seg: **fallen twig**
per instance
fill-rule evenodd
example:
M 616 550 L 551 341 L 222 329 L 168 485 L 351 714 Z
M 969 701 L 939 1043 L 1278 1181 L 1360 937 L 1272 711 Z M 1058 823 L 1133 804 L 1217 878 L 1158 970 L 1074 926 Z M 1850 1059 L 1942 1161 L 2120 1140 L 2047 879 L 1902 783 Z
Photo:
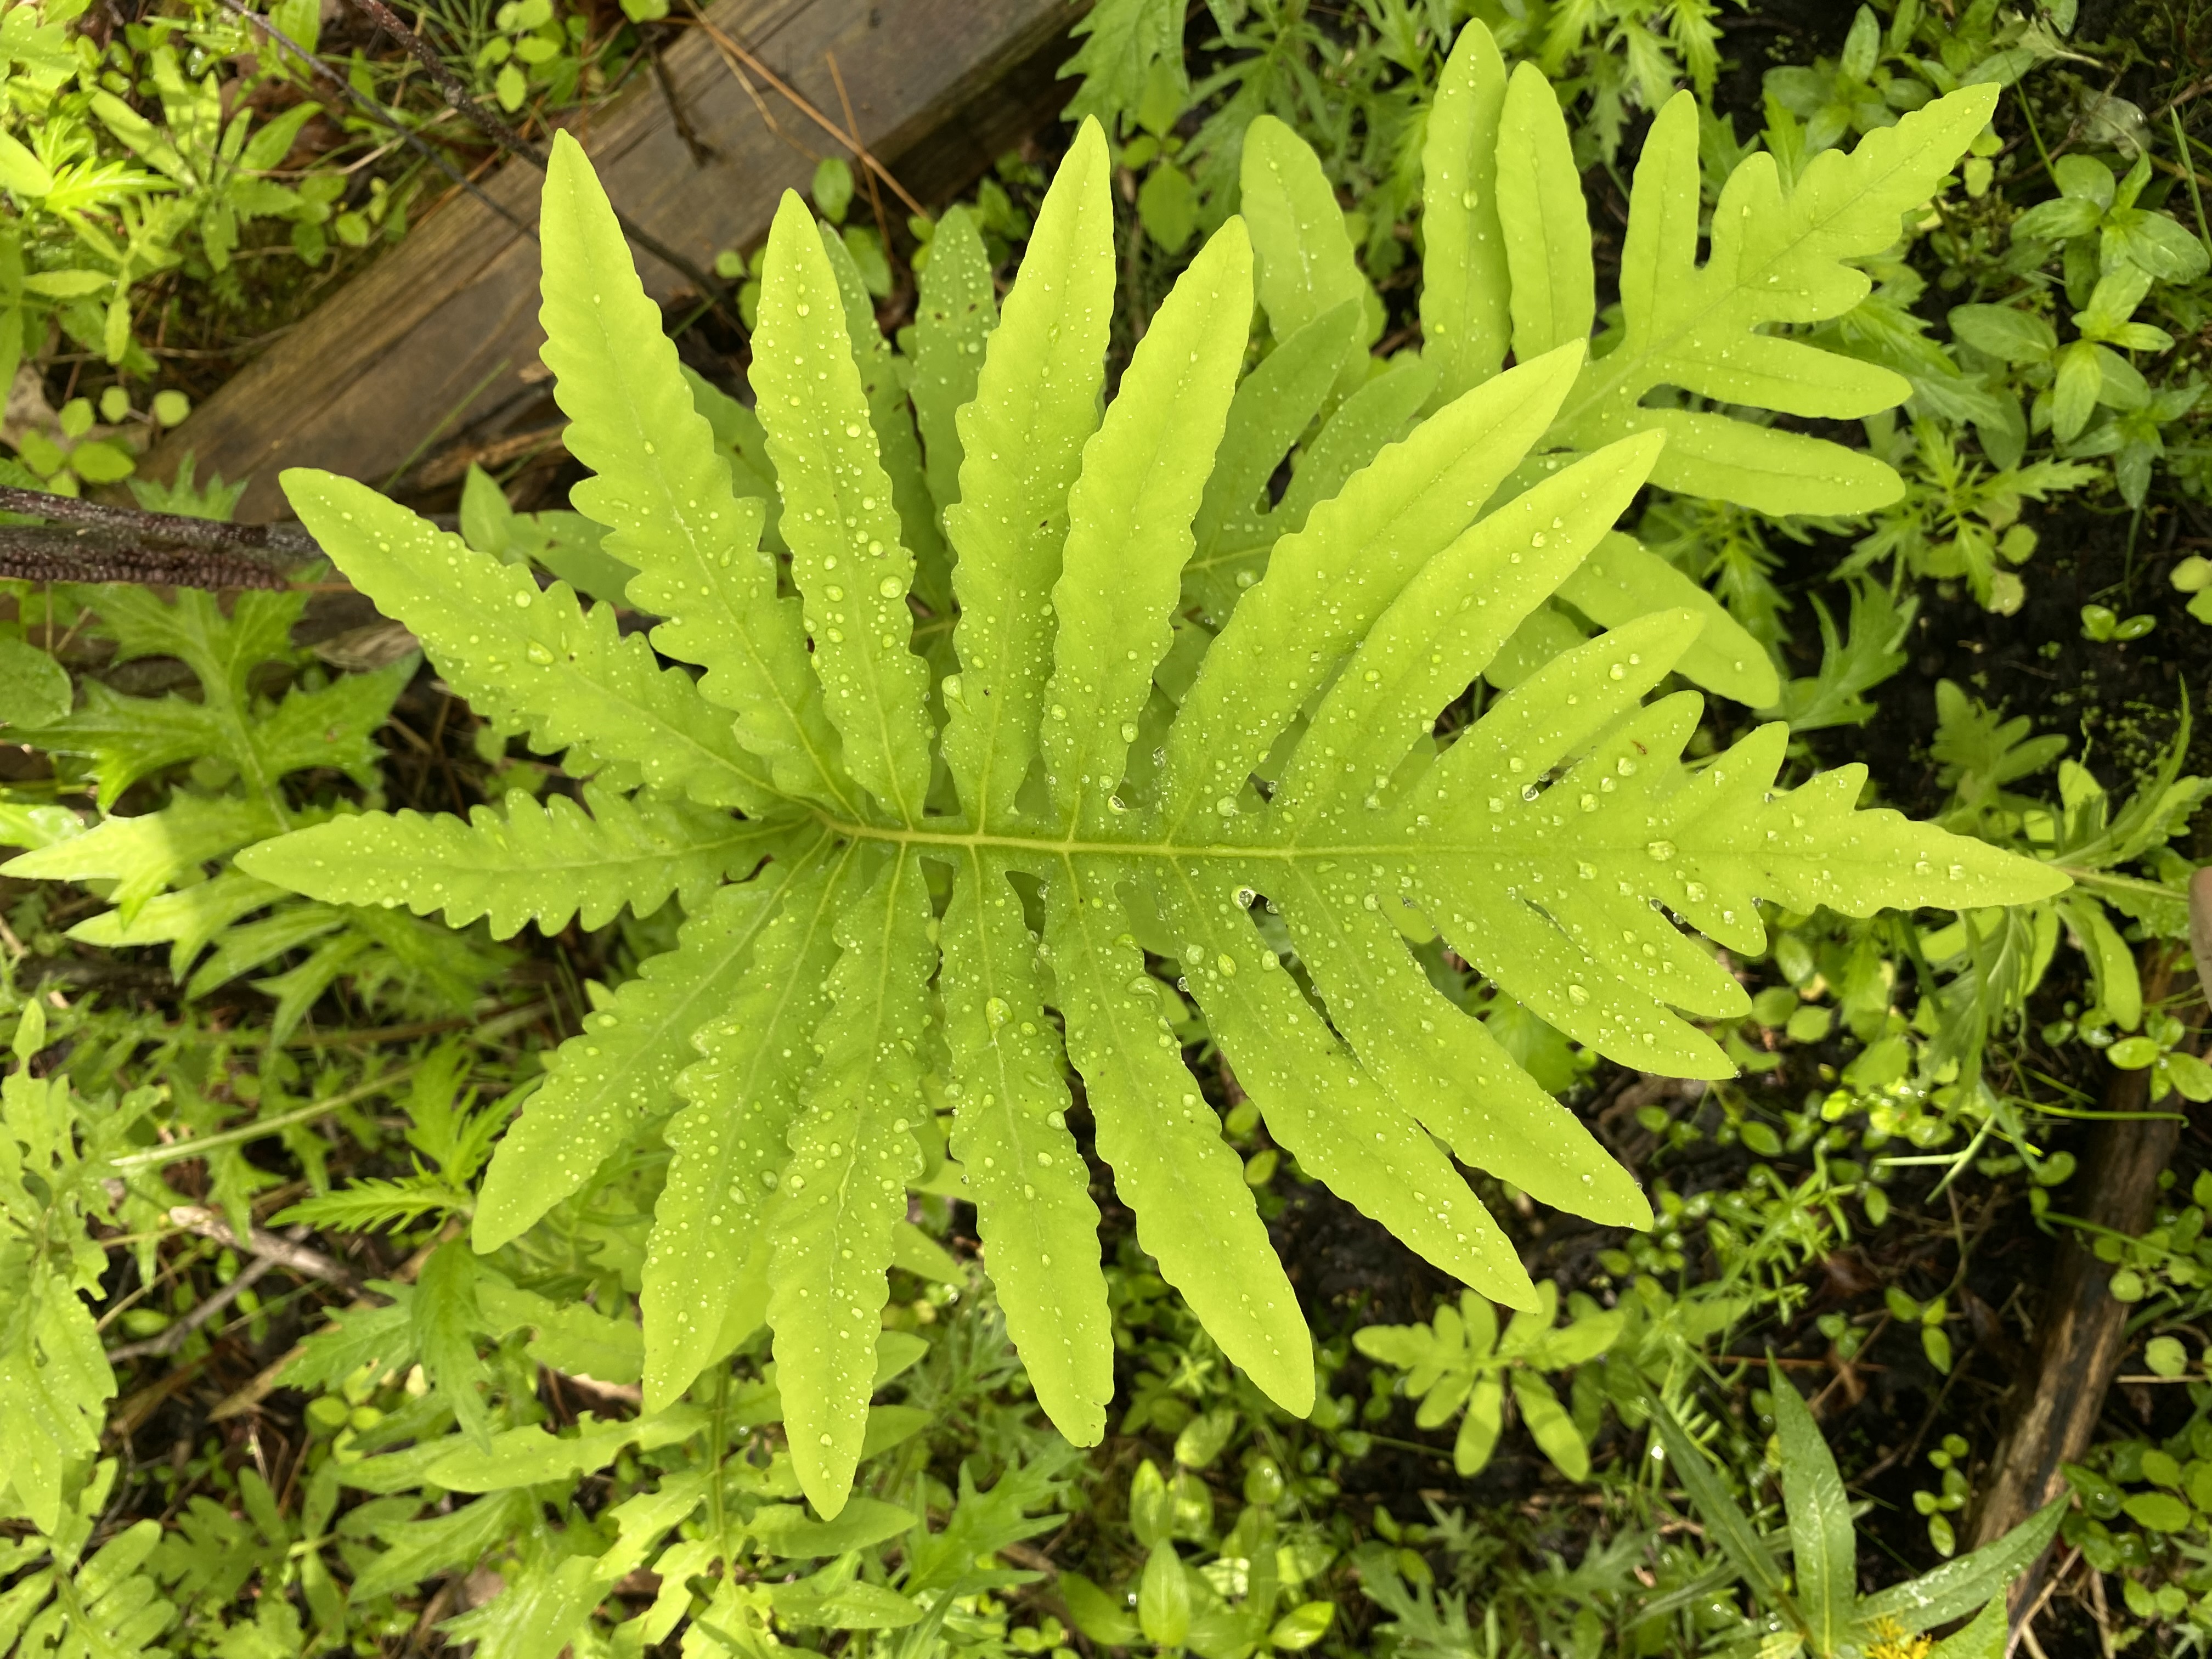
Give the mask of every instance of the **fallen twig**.
M 335 1261 L 296 1242 L 306 1235 L 295 1228 L 289 1237 L 281 1237 L 257 1227 L 242 1242 L 225 1218 L 217 1212 L 198 1206 L 173 1206 L 168 1212 L 169 1220 L 180 1228 L 306 1275 L 343 1284 L 351 1283 L 351 1272 Z
M 315 1252 L 301 1249 L 297 1242 L 307 1237 L 310 1229 L 303 1224 L 290 1230 L 289 1237 L 280 1238 L 254 1230 L 252 1237 L 266 1240 L 271 1249 L 265 1251 L 252 1243 L 239 1247 L 252 1250 L 255 1257 L 228 1283 L 157 1335 L 108 1351 L 106 1357 L 111 1365 L 128 1359 L 173 1354 L 191 1333 L 210 1322 L 259 1279 L 278 1265 L 297 1267 L 294 1256 L 313 1259 L 332 1271 L 311 1276 L 331 1277 L 343 1272 Z M 186 1228 L 236 1246 L 235 1234 L 218 1218 L 214 1219 L 220 1234 L 206 1225 Z M 193 1210 L 193 1206 L 178 1206 L 171 1212 L 173 1219 Z

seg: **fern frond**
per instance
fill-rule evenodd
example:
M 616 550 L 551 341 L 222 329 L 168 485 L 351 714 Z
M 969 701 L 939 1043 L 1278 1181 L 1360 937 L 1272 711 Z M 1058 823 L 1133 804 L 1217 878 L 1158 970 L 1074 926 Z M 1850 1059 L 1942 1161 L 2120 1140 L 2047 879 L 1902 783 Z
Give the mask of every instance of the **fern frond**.
M 1513 351 L 1522 362 L 1569 343 L 1588 343 L 1595 316 L 1595 275 L 1587 213 L 1563 112 L 1548 81 L 1535 65 L 1525 62 L 1516 67 L 1508 83 L 1499 121 L 1496 155 L 1497 212 L 1509 270 Z
M 783 499 L 782 533 L 793 553 L 792 574 L 803 599 L 829 719 L 842 736 L 846 767 L 886 812 L 908 826 L 919 823 L 931 774 L 924 665 L 909 649 L 913 620 L 906 601 L 915 567 L 869 411 L 838 285 L 811 216 L 788 194 L 772 227 L 751 375 Z
M 316 1226 L 352 1231 L 395 1231 L 430 1215 L 466 1208 L 470 1195 L 424 1176 L 399 1179 L 355 1176 L 342 1187 L 291 1205 L 273 1219 L 282 1224 L 305 1223 Z
M 764 1223 L 772 1249 L 769 1311 L 793 1461 L 806 1491 L 846 1493 L 861 1452 L 895 1224 L 906 1216 L 905 1183 L 921 1170 L 916 1127 L 929 1111 L 917 1053 L 928 1022 L 932 908 L 920 855 L 900 848 L 871 877 L 866 856 L 850 860 L 840 880 L 848 893 L 834 928 L 840 953 L 829 985 L 831 1012 L 816 1035 L 821 1054 L 805 1086 L 800 1110 L 789 1132 L 790 1159 Z
M 541 313 L 556 400 L 571 420 L 565 443 L 595 474 L 574 492 L 577 507 L 610 527 L 610 550 L 639 569 L 629 589 L 633 603 L 665 618 L 653 639 L 667 654 L 702 665 L 704 696 L 735 713 L 746 749 L 769 761 L 781 793 L 855 806 L 807 659 L 795 602 L 777 599 L 775 561 L 759 545 L 765 504 L 732 492 L 729 466 L 681 379 L 658 306 L 645 295 L 611 207 L 574 138 L 557 134 L 548 170 L 542 234 L 546 246 Z
M 908 387 L 925 456 L 928 489 L 939 520 L 959 499 L 963 451 L 957 422 L 958 411 L 974 399 L 983 361 L 984 344 L 999 319 L 992 270 L 975 218 L 966 208 L 955 206 L 940 219 L 931 239 L 928 262 L 921 276 Z
M 1300 1414 L 1311 1408 L 1314 1371 L 1310 1340 L 1295 1296 L 1269 1242 L 1238 1158 L 1221 1138 L 1218 1121 L 1186 1068 L 1115 889 L 1117 871 L 1111 867 L 1067 872 L 1054 887 L 1046 934 L 1057 1000 L 1066 1022 L 1068 1054 L 1085 1081 L 1100 1154 L 1114 1170 L 1117 1189 L 1137 1217 L 1139 1239 L 1227 1356 L 1275 1400 Z M 1110 1352 L 1093 1342 L 1091 1364 L 1110 1363 Z M 980 1102 L 963 1102 L 962 1115 L 974 1115 Z
M 1157 665 L 1167 651 L 1182 569 L 1194 545 L 1190 527 L 1202 493 L 1204 472 L 1181 462 L 1218 447 L 1249 331 L 1252 285 L 1252 254 L 1241 220 L 1231 218 L 1201 250 L 1156 313 L 1099 429 L 1088 443 L 1069 500 L 1070 525 L 1051 605 L 1060 620 L 1042 732 L 1046 777 L 1056 816 L 1071 829 L 1096 830 L 1128 807 L 1115 795 Z
M 673 1155 L 650 1240 L 641 1298 L 647 1352 L 646 1384 L 653 1410 L 678 1398 L 708 1363 L 756 1326 L 765 1308 L 753 1310 L 751 1324 L 729 1328 L 732 1291 L 761 1241 L 761 1219 L 788 1154 L 787 1133 L 800 1109 L 799 1091 L 814 1061 L 814 1034 L 830 1007 L 828 984 L 839 952 L 833 930 L 843 860 L 780 860 L 757 880 L 758 902 L 772 908 L 754 945 L 754 963 L 728 1008 L 698 1027 L 690 1040 L 700 1056 L 678 1074 L 675 1088 L 686 1102 L 663 1131 Z
M 1767 325 L 1814 323 L 1843 313 L 1870 291 L 1870 278 L 1845 262 L 1881 253 L 1897 240 L 1899 215 L 1924 201 L 1992 112 L 1999 88 L 1972 85 L 1869 133 L 1851 152 L 1822 151 L 1785 191 L 1771 155 L 1750 156 L 1729 176 L 1713 214 L 1710 257 L 1698 264 L 1698 119 L 1693 98 L 1678 94 L 1654 120 L 1634 177 L 1621 291 L 1626 333 L 1619 347 L 1593 365 L 1562 412 L 1561 435 L 1583 447 L 1630 430 L 1664 428 L 1671 440 L 1654 481 L 1687 493 L 1716 495 L 1771 514 L 1863 512 L 1896 499 L 1903 486 L 1883 463 L 1825 441 L 1752 425 L 1721 414 L 1644 408 L 1648 393 L 1668 386 L 1718 401 L 1809 417 L 1856 418 L 1904 401 L 1911 385 L 1896 374 L 1805 343 L 1759 331 Z
M 953 1150 L 966 1170 L 1008 1330 L 1022 1353 L 1040 1402 L 1070 1438 L 1088 1445 L 1100 1439 L 1113 1387 L 1108 1296 L 1094 1240 L 1099 1215 L 1091 1196 L 1089 1170 L 1065 1120 L 1071 1101 L 1059 1037 L 1048 1016 L 1038 945 L 1006 864 L 975 848 L 963 857 L 940 933 L 945 1035 L 958 1091 Z
M 448 683 L 482 712 L 528 727 L 532 745 L 549 754 L 587 743 L 592 763 L 629 762 L 656 788 L 710 804 L 757 808 L 778 800 L 771 765 L 742 744 L 681 670 L 659 668 L 644 639 L 618 635 L 611 607 L 583 610 L 563 582 L 541 591 L 528 570 L 479 553 L 356 483 L 303 470 L 286 474 L 287 494 L 311 532 L 352 550 L 346 573 L 356 586 L 416 634 Z
M 111 817 L 85 833 L 19 855 L 0 869 L 0 873 L 31 879 L 80 881 L 106 880 L 116 884 L 110 895 L 124 925 L 128 927 L 143 904 L 182 878 L 198 875 L 200 866 L 283 829 L 282 822 L 266 801 L 245 798 L 196 796 L 179 793 L 161 811 L 131 817 Z
M 479 805 L 467 820 L 412 811 L 349 815 L 244 852 L 236 866 L 249 874 L 337 904 L 404 903 L 421 916 L 441 911 L 456 928 L 488 915 L 493 937 L 505 939 L 532 921 L 548 933 L 558 932 L 575 915 L 587 931 L 602 927 L 626 905 L 640 916 L 650 915 L 674 892 L 690 910 L 721 880 L 747 872 L 779 843 L 782 826 L 740 821 L 684 800 L 643 793 L 631 798 L 587 784 L 585 811 L 567 797 L 553 796 L 542 805 L 520 790 L 511 792 L 501 809 Z
M 638 977 L 619 988 L 613 1006 L 586 1015 L 583 1033 L 563 1042 L 549 1060 L 550 1077 L 531 1097 L 529 1110 L 506 1138 L 485 1178 L 471 1231 L 476 1248 L 488 1251 L 519 1234 L 586 1183 L 633 1128 L 669 1104 L 675 1077 L 694 1057 L 691 1034 L 727 1010 L 742 985 L 755 945 L 774 915 L 773 890 L 761 884 L 725 886 L 680 929 L 677 949 L 647 959 Z M 800 851 L 792 861 L 803 866 L 809 854 Z
M 946 527 L 961 554 L 953 577 L 961 616 L 953 635 L 961 672 L 943 688 L 948 718 L 944 750 L 963 802 L 980 823 L 996 825 L 1012 815 L 1036 754 L 1036 722 L 1051 663 L 1052 627 L 1042 601 L 1057 577 L 1067 527 L 1068 495 L 1080 468 L 1085 442 L 1096 428 L 1113 292 L 1113 218 L 1102 184 L 1110 167 L 1103 134 L 1086 125 L 1048 188 L 1024 259 L 979 375 L 975 397 L 955 417 L 963 447 L 959 501 L 946 510 Z
M 957 431 L 959 497 L 945 509 L 958 612 L 937 795 L 922 659 L 912 647 L 912 429 L 870 390 L 884 356 L 795 197 L 770 240 L 753 371 L 824 708 L 863 799 L 853 810 L 788 792 L 744 726 L 690 795 L 750 813 L 730 843 L 773 852 L 765 871 L 714 891 L 680 938 L 569 1044 L 495 1156 L 474 1226 L 479 1249 L 514 1238 L 682 1091 L 646 1275 L 646 1377 L 664 1402 L 731 1347 L 765 1304 L 800 1484 L 825 1516 L 841 1508 L 861 1447 L 904 1194 L 935 1139 L 934 1073 L 1008 1322 L 1054 1421 L 1095 1438 L 1112 1381 L 1110 1331 L 1055 1018 L 1137 1236 L 1237 1366 L 1293 1410 L 1312 1403 L 1311 1341 L 1220 1124 L 1184 1062 L 1156 974 L 1176 976 L 1277 1142 L 1335 1192 L 1494 1301 L 1525 1310 L 1539 1297 L 1446 1151 L 1579 1213 L 1633 1224 L 1649 1215 L 1635 1184 L 1422 967 L 1413 940 L 1437 940 L 1572 1040 L 1644 1069 L 1719 1077 L 1726 1057 L 1688 1018 L 1739 1015 L 1744 994 L 1689 929 L 1738 951 L 1764 945 L 1757 898 L 1805 908 L 2022 902 L 2065 885 L 2053 870 L 1856 804 L 1855 769 L 1773 793 L 1785 734 L 1768 727 L 1692 769 L 1681 761 L 1702 704 L 1692 692 L 1644 702 L 1679 665 L 1748 693 L 1759 677 L 1707 599 L 1610 528 L 1668 452 L 1666 410 L 1559 454 L 1565 410 L 1620 354 L 1586 363 L 1569 249 L 1512 316 L 1516 344 L 1560 343 L 1487 377 L 1498 313 L 1465 288 L 1447 308 L 1470 332 L 1465 351 L 1370 374 L 1356 349 L 1366 299 L 1340 281 L 1327 213 L 1285 130 L 1248 149 L 1256 218 L 1224 224 L 1155 316 L 1103 417 L 1096 404 L 1113 280 L 1108 149 L 1087 125 L 1053 184 Z M 481 574 L 452 577 L 453 550 L 327 483 L 292 478 L 325 546 L 408 614 L 452 612 L 431 653 L 512 659 L 542 597 Z M 1438 144 L 1473 147 L 1490 115 L 1543 137 L 1549 90 L 1461 58 L 1468 104 Z M 571 678 L 561 698 L 488 686 L 502 708 L 559 703 L 562 739 L 645 762 L 635 695 L 586 721 Z M 1241 392 L 1257 248 L 1259 292 L 1282 340 Z M 685 386 L 665 354 L 644 353 L 634 376 L 641 407 L 662 408 Z M 1514 686 L 1447 739 L 1437 718 L 1493 670 Z M 1261 505 L 1267 474 L 1332 398 L 1283 503 Z M 982 337 L 980 301 L 969 325 L 933 321 L 933 354 Z M 1532 167 L 1539 217 L 1564 227 L 1537 154 L 1498 170 Z M 401 899 L 416 877 L 369 872 L 349 892 Z M 1479 204 L 1442 257 L 1475 258 L 1485 233 Z M 942 447 L 944 386 L 922 390 L 923 431 Z M 1875 196 L 1929 162 L 1924 126 Z M 283 870 L 313 830 L 253 856 L 255 870 Z M 1832 256 L 1861 230 L 1799 239 Z M 1589 641 L 1555 602 L 1611 628 Z M 1219 632 L 1178 613 L 1199 592 Z
M 1430 112 L 1422 154 L 1422 227 L 1425 251 L 1420 314 L 1426 356 L 1437 366 L 1437 403 L 1447 403 L 1498 373 L 1510 340 L 1511 279 L 1497 198 L 1498 133 L 1508 85 L 1504 60 L 1487 29 L 1464 29 L 1443 69 Z
M 1360 319 L 1357 335 L 1347 340 L 1340 367 L 1344 390 L 1355 388 L 1367 370 L 1363 354 L 1354 349 L 1374 338 L 1381 320 L 1380 307 L 1356 258 L 1336 197 L 1313 150 L 1285 123 L 1264 113 L 1253 121 L 1243 136 L 1239 190 L 1239 210 L 1249 228 L 1255 259 L 1257 297 L 1275 337 L 1286 341 L 1308 324 L 1341 304 L 1353 304 Z

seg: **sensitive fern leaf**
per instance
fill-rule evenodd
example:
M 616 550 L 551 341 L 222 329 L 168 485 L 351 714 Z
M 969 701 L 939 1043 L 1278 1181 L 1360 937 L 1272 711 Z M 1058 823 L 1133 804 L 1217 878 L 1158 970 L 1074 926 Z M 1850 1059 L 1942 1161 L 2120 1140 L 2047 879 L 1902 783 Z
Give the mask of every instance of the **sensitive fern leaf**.
M 1584 343 L 1565 337 L 1500 374 L 1500 317 L 1469 288 L 1450 302 L 1472 343 L 1369 379 L 1356 366 L 1364 301 L 1285 242 L 1316 233 L 1297 155 L 1279 136 L 1251 152 L 1285 169 L 1273 221 L 1231 221 L 1207 243 L 1154 318 L 1102 414 L 1099 367 L 1112 309 L 1111 169 L 1103 134 L 1086 123 L 1046 197 L 1026 260 L 954 416 L 958 491 L 941 519 L 955 553 L 956 666 L 929 698 L 878 349 L 795 197 L 779 213 L 764 270 L 753 374 L 801 605 L 794 613 L 762 580 L 742 624 L 763 653 L 807 664 L 843 771 L 793 769 L 788 725 L 729 722 L 674 672 L 621 663 L 556 586 L 550 596 L 353 483 L 288 474 L 291 498 L 322 544 L 395 616 L 416 628 L 450 682 L 528 716 L 541 747 L 578 746 L 623 763 L 594 799 L 612 822 L 609 788 L 683 789 L 688 844 L 739 878 L 695 899 L 677 951 L 648 963 L 532 1097 L 491 1167 L 474 1227 L 484 1249 L 516 1236 L 681 1094 L 661 1130 L 674 1153 L 644 1275 L 646 1384 L 657 1405 L 727 1352 L 765 1309 L 802 1485 L 825 1514 L 842 1506 L 864 1434 L 905 1190 L 950 1146 L 1040 1401 L 1072 1437 L 1095 1439 L 1111 1389 L 1110 1324 L 1068 1068 L 1140 1238 L 1234 1362 L 1302 1412 L 1312 1402 L 1310 1342 L 1249 1188 L 1185 1065 L 1160 975 L 1194 999 L 1244 1092 L 1300 1167 L 1492 1300 L 1520 1309 L 1536 1297 L 1512 1249 L 1452 1160 L 1493 1172 L 1535 1197 L 1616 1224 L 1650 1212 L 1634 1182 L 1423 966 L 1447 949 L 1577 1041 L 1625 1064 L 1713 1078 L 1729 1068 L 1685 1014 L 1731 1018 L 1744 994 L 1686 927 L 1735 951 L 1764 943 L 1757 898 L 1863 915 L 1882 905 L 2022 902 L 2063 886 L 2045 867 L 1856 803 L 1856 771 L 1776 792 L 1786 733 L 1771 726 L 1694 768 L 1681 762 L 1700 708 L 1694 692 L 1643 702 L 1716 626 L 1711 603 L 1645 580 L 1608 550 L 1613 520 L 1662 462 L 1664 424 L 1532 464 L 1589 380 Z M 368 817 L 279 839 L 252 859 L 256 872 L 318 892 L 564 917 L 585 894 L 652 901 L 685 877 L 577 823 L 557 871 L 541 872 L 515 833 Z M 612 374 L 593 332 L 642 301 L 580 150 L 558 140 L 548 185 L 548 272 L 590 271 L 591 307 L 547 305 L 563 404 L 611 430 L 660 433 L 687 477 L 720 488 L 672 356 L 640 344 Z M 1441 714 L 1562 592 L 1613 631 L 1532 664 L 1476 720 L 1438 734 Z M 607 443 L 586 509 L 621 520 L 623 556 L 651 581 L 663 441 Z M 352 848 L 465 847 L 466 879 L 445 895 L 420 872 L 348 869 Z M 689 518 L 683 568 L 754 557 L 757 520 Z M 1315 410 L 1339 401 L 1303 458 L 1303 495 L 1260 510 L 1255 497 Z M 1231 526 L 1268 538 L 1194 601 L 1188 568 Z M 1293 331 L 1239 389 L 1255 292 Z M 938 500 L 948 494 L 945 410 L 923 398 Z M 713 657 L 713 638 L 672 624 L 656 638 Z M 705 828 L 710 805 L 746 815 L 723 839 Z
M 442 910 L 455 927 L 488 915 L 494 938 L 508 938 L 528 921 L 555 933 L 580 914 L 585 929 L 601 927 L 627 905 L 638 915 L 650 915 L 674 891 L 692 909 L 725 878 L 748 873 L 780 838 L 781 830 L 645 791 L 629 797 L 589 784 L 583 793 L 589 816 L 572 800 L 556 794 L 542 805 L 520 790 L 510 793 L 502 811 L 478 805 L 468 821 L 413 811 L 344 817 L 248 850 L 236 862 L 247 874 L 294 887 L 312 880 L 317 891 L 345 903 L 404 902 L 419 915 Z

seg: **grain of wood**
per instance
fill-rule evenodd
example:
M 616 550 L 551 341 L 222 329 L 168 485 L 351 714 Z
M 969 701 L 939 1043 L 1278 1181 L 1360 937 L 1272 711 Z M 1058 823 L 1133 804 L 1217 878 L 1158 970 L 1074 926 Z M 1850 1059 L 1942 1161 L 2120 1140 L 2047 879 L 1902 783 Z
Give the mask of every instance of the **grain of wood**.
M 314 465 L 373 482 L 534 391 L 524 374 L 537 363 L 538 246 L 481 201 L 453 198 L 205 402 L 148 458 L 144 476 L 167 477 L 186 450 L 196 454 L 200 476 L 252 477 L 237 516 L 248 522 L 285 516 L 277 472 L 291 465 Z M 842 76 L 861 142 L 921 198 L 944 200 L 1066 99 L 1052 78 L 1081 0 L 717 0 L 707 17 L 833 120 L 842 112 L 830 56 Z M 814 165 L 791 137 L 803 126 L 817 152 L 831 143 L 774 89 L 741 86 L 707 31 L 695 27 L 665 54 L 665 82 L 708 160 L 695 160 L 656 76 L 641 76 L 630 93 L 577 131 L 614 200 L 636 224 L 697 264 L 763 239 L 783 189 L 805 189 Z M 486 181 L 486 196 L 534 225 L 542 175 L 512 161 Z M 690 284 L 648 254 L 639 261 L 647 290 L 664 301 Z

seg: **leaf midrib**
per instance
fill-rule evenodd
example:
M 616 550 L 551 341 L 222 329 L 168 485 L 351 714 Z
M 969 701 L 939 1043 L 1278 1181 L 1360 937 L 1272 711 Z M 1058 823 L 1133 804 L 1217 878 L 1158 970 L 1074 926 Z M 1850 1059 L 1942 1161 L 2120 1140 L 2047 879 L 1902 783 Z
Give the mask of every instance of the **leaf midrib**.
M 1405 860 L 1409 854 L 1428 859 L 1492 857 L 1504 852 L 1517 857 L 1545 856 L 1545 848 L 1559 844 L 1540 836 L 1516 842 L 1496 837 L 1477 842 L 1441 841 L 1430 835 L 1382 842 L 1303 843 L 1272 846 L 1258 842 L 1189 843 L 1156 840 L 1096 840 L 1082 838 L 1072 829 L 1058 835 L 1044 830 L 1028 835 L 980 830 L 912 829 L 842 820 L 814 808 L 812 816 L 830 834 L 854 841 L 870 841 L 915 850 L 939 848 L 953 854 L 996 851 L 1030 857 L 1066 858 L 1088 856 L 1153 859 L 1258 860 L 1285 864 L 1322 858 Z M 1582 837 L 1572 843 L 1582 854 L 1636 851 L 1633 836 L 1617 842 Z M 1822 854 L 1832 864 L 1843 860 L 1831 849 Z

